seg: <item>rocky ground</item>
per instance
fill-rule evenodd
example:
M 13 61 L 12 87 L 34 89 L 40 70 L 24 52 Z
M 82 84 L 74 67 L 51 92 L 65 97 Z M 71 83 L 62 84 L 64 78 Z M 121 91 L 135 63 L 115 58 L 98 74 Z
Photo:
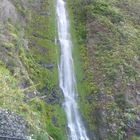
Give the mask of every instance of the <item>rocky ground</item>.
M 27 138 L 27 132 L 26 130 L 28 129 L 26 129 L 28 125 L 24 118 L 14 113 L 9 111 L 10 110 L 0 109 L 0 138 L 1 140 L 3 136 L 3 140 L 5 136 L 6 137 L 10 139 L 10 138 L 19 139 L 23 140 Z

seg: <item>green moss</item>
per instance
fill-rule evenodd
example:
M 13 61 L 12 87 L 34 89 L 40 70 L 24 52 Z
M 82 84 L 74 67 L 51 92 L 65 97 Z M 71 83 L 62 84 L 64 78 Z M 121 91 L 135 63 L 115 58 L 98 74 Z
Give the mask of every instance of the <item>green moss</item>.
M 1 91 L 0 96 L 0 107 L 5 109 L 9 109 L 9 110 L 17 113 L 25 118 L 28 122 L 32 129 L 38 129 L 39 132 L 41 130 L 43 126 L 41 125 L 43 124 L 42 122 L 40 126 L 38 123 L 40 120 L 41 122 L 41 118 L 39 118 L 39 114 L 44 111 L 43 109 L 45 105 L 43 107 L 43 103 L 41 104 L 39 104 L 39 100 L 35 101 L 36 107 L 38 104 L 38 108 L 35 110 L 31 104 L 26 104 L 24 101 L 24 95 L 23 91 L 19 88 L 17 88 L 18 82 L 11 74 L 1 62 L 0 67 L 0 83 L 1 81 L 0 87 Z M 44 128 L 43 130 L 45 130 Z M 30 129 L 29 131 L 31 131 Z
M 136 17 L 138 17 L 136 10 L 135 2 L 139 3 L 138 0 L 134 2 L 130 1 L 129 0 L 121 3 L 115 0 L 111 1 L 106 0 L 82 1 L 75 1 L 69 0 L 68 4 L 71 22 L 71 29 L 73 44 L 73 54 L 74 58 L 76 75 L 77 79 L 77 85 L 79 93 L 79 104 L 84 118 L 89 126 L 90 130 L 95 130 L 99 127 L 96 123 L 96 117 L 93 117 L 93 114 L 96 115 L 96 109 L 103 109 L 107 110 L 106 114 L 109 110 L 113 115 L 116 109 L 124 117 L 124 108 L 126 109 L 128 107 L 124 98 L 125 89 L 127 84 L 130 81 L 136 81 L 139 72 L 138 68 L 139 62 L 135 59 L 139 54 L 137 53 L 139 48 L 138 46 L 139 30 L 138 24 L 136 21 Z M 117 117 L 113 116 L 111 121 L 106 123 L 114 122 L 120 124 L 120 128 L 113 131 L 114 133 L 111 132 L 107 135 L 112 137 L 107 139 L 123 139 L 126 134 L 124 127 L 121 123 L 126 121 L 127 119 Z M 105 101 L 100 98 L 100 93 L 103 93 L 105 96 L 114 98 L 116 93 L 115 104 L 112 100 L 103 102 Z M 118 90 L 118 92 L 114 92 L 114 88 L 116 81 L 122 76 L 121 84 Z M 129 7 L 133 7 L 133 10 L 130 11 Z M 88 44 L 90 40 L 92 43 Z M 107 117 L 111 119 L 111 116 Z M 104 105 L 101 103 L 104 102 Z M 129 13 L 133 12 L 133 14 Z M 118 93 L 122 93 L 121 95 Z M 124 125 L 126 126 L 126 122 Z
M 89 104 L 88 100 L 86 99 L 92 94 L 96 94 L 98 90 L 96 84 L 92 82 L 93 74 L 86 68 L 89 66 L 87 54 L 87 49 L 85 46 L 86 33 L 86 29 L 85 24 L 84 17 L 82 9 L 79 10 L 83 16 L 82 18 L 78 16 L 75 18 L 73 9 L 77 7 L 76 4 L 78 4 L 78 2 L 74 4 L 73 6 L 72 1 L 68 1 L 68 6 L 70 21 L 70 29 L 72 37 L 73 47 L 73 54 L 75 70 L 77 83 L 77 87 L 79 96 L 78 103 L 80 107 L 80 111 L 84 120 L 86 124 L 92 124 L 87 126 L 91 128 L 89 129 L 95 129 L 95 127 L 93 119 L 90 118 L 90 113 L 93 107 L 93 105 Z M 95 103 L 94 105 L 96 105 L 96 100 Z M 80 19 L 80 23 L 79 25 L 79 21 Z
M 57 57 L 58 59 L 57 52 L 57 47 L 55 44 L 56 29 L 55 20 L 54 7 L 54 1 L 43 1 L 42 6 L 42 10 L 41 12 L 45 13 L 45 15 L 41 15 L 38 11 L 31 11 L 31 16 L 29 20 L 29 25 L 26 31 L 27 36 L 30 38 L 30 43 L 29 45 L 30 49 L 30 53 L 26 52 L 27 55 L 25 56 L 21 56 L 23 62 L 27 68 L 32 80 L 37 84 L 39 84 L 38 88 L 40 89 L 46 86 L 46 82 L 50 91 L 58 82 L 57 65 Z M 51 64 L 54 66 L 53 70 L 50 70 L 41 66 L 41 63 L 46 64 Z
M 131 139 L 134 140 L 140 140 L 140 137 L 135 136 Z
M 4 61 L 5 65 L 1 64 L 0 69 L 0 79 L 4 83 L 0 85 L 0 89 L 4 92 L 1 92 L 1 98 L 0 107 L 7 108 L 12 111 L 16 112 L 24 117 L 28 121 L 31 126 L 30 131 L 30 135 L 32 132 L 34 138 L 38 140 L 47 140 L 50 134 L 55 140 L 67 140 L 66 131 L 66 119 L 64 111 L 62 107 L 58 104 L 51 105 L 46 103 L 38 96 L 30 98 L 26 98 L 26 94 L 33 93 L 33 95 L 36 91 L 40 91 L 40 96 L 49 96 L 53 91 L 56 86 L 58 86 L 58 74 L 57 70 L 58 52 L 58 47 L 55 43 L 55 39 L 57 35 L 56 28 L 55 2 L 55 1 L 50 0 L 46 1 L 42 1 L 41 8 L 38 12 L 38 8 L 34 8 L 26 9 L 26 12 L 19 1 L 15 4 L 18 12 L 24 17 L 24 14 L 26 14 L 26 18 L 27 26 L 23 28 L 20 23 L 17 23 L 15 27 L 10 21 L 5 27 L 11 39 L 4 43 L 3 48 L 4 55 L 0 57 L 1 59 L 5 58 L 9 61 Z M 49 64 L 53 66 L 52 68 L 46 68 L 41 64 Z M 24 83 L 28 86 L 24 89 L 20 89 L 24 87 Z M 56 120 L 56 122 L 53 122 L 53 116 Z M 5 54 L 5 50 L 9 50 L 6 53 L 6 57 Z M 3 78 L 8 78 L 7 80 Z M 59 92 L 58 90 L 54 92 Z M 44 88 L 46 91 L 44 92 Z M 48 136 L 47 131 L 49 134 Z
M 26 30 L 26 35 L 29 39 L 30 37 L 29 50 L 31 51 L 25 50 L 21 50 L 20 55 L 21 59 L 25 66 L 28 71 L 30 77 L 36 86 L 37 89 L 42 92 L 42 89 L 46 88 L 48 92 L 44 94 L 48 95 L 54 90 L 52 89 L 58 85 L 58 74 L 57 70 L 58 48 L 55 43 L 55 39 L 57 35 L 56 28 L 55 5 L 55 1 L 43 1 L 42 6 L 41 4 L 42 9 L 40 14 L 38 11 L 31 11 L 31 16 L 29 20 L 29 25 L 27 29 Z M 51 136 L 56 140 L 65 140 L 67 139 L 66 132 L 66 121 L 65 114 L 62 107 L 60 105 L 54 104 L 54 105 L 43 103 L 45 102 L 41 100 L 36 97 L 29 102 L 29 104 L 34 112 L 38 112 L 37 115 L 39 119 L 41 124 L 44 124 L 42 130 L 46 130 L 49 134 Z M 49 69 L 42 66 L 42 64 L 49 64 L 53 65 L 53 68 Z M 55 124 L 53 124 L 53 116 L 56 120 Z M 42 13 L 44 13 L 42 16 L 41 12 Z

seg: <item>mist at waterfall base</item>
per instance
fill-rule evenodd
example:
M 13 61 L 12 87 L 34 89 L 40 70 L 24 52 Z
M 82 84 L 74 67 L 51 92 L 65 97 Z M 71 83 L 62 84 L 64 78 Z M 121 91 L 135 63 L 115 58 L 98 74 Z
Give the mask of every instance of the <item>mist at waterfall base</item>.
M 64 108 L 66 113 L 67 119 L 68 123 L 67 121 L 69 131 L 68 138 L 70 140 L 89 140 L 88 135 L 87 137 L 86 131 L 79 114 L 78 107 L 76 100 L 77 93 L 76 88 L 76 82 L 75 78 L 73 61 L 72 54 L 72 46 L 69 28 L 69 22 L 66 9 L 66 3 L 63 1 L 65 0 L 57 0 L 56 8 L 57 10 L 58 31 L 58 36 L 60 44 L 61 50 L 60 60 L 59 67 L 59 78 L 60 88 L 62 89 L 64 96 L 65 100 L 64 104 Z

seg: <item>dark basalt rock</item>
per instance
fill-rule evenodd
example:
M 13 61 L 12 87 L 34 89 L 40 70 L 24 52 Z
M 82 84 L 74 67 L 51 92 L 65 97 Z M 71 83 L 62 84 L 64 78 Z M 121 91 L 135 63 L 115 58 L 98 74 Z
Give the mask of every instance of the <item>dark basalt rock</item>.
M 48 12 L 41 12 L 40 15 L 43 16 L 48 17 L 49 16 Z
M 41 67 L 42 66 L 45 68 L 49 69 L 53 69 L 54 65 L 53 64 L 49 64 L 41 63 Z
M 61 105 L 63 101 L 64 98 L 61 90 L 59 87 L 60 86 L 55 86 L 51 91 L 51 93 L 45 95 L 40 97 L 40 98 L 46 102 L 47 104 L 51 104 L 52 105 L 57 104 Z
M 51 119 L 53 124 L 56 126 L 57 122 L 57 119 L 54 115 Z
M 137 136 L 140 136 L 140 120 L 136 120 L 135 133 Z
M 43 39 L 48 39 L 46 37 L 39 34 L 35 32 L 34 32 L 31 34 L 35 37 Z
M 26 135 L 27 137 L 27 129 L 28 125 L 26 121 L 20 116 L 14 113 L 9 111 L 9 110 L 4 109 L 0 109 L 0 140 L 1 140 L 1 137 L 4 140 L 15 138 L 14 140 L 18 139 L 22 140 L 24 139 L 26 140 L 27 139 Z

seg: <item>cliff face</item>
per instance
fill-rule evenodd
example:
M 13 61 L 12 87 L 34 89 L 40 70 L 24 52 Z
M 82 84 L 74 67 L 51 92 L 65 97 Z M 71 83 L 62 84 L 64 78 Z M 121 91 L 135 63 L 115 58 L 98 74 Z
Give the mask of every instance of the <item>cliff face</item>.
M 24 136 L 30 136 L 33 134 L 33 138 L 40 140 L 43 139 L 45 140 L 53 138 L 58 140 L 62 140 L 66 139 L 65 124 L 65 115 L 62 109 L 61 105 L 63 98 L 60 90 L 58 86 L 57 61 L 57 47 L 55 44 L 56 31 L 55 2 L 51 0 L 0 0 L 0 90 L 1 88 L 0 97 L 0 109 L 2 113 L 5 108 L 9 114 L 13 114 L 13 118 L 15 118 L 14 115 L 15 113 L 21 116 L 27 123 L 26 127 L 22 130 L 21 134 L 24 134 Z M 0 125 L 0 135 L 5 136 L 11 136 L 6 128 Z M 10 126 L 14 129 L 15 128 L 11 126 L 15 123 L 11 123 L 8 120 L 6 126 Z M 13 137 L 17 136 L 16 130 L 11 129 L 11 133 L 16 134 Z M 25 130 L 27 133 L 25 135 Z
M 140 90 L 139 86 L 140 82 L 139 76 L 140 72 L 139 70 L 140 66 L 139 56 L 140 18 L 139 20 L 140 12 L 140 3 L 138 0 L 132 1 L 127 0 L 123 1 L 116 1 L 118 0 L 110 1 L 104 0 L 100 1 L 94 0 L 90 1 L 81 1 L 69 1 L 69 9 L 73 20 L 72 25 L 76 32 L 72 31 L 73 35 L 78 40 L 74 50 L 80 53 L 79 58 L 75 57 L 76 65 L 81 61 L 84 61 L 80 70 L 77 66 L 78 71 L 83 70 L 80 75 L 77 71 L 78 86 L 80 92 L 80 96 L 79 98 L 81 106 L 81 111 L 85 120 L 87 120 L 87 126 L 89 129 L 89 134 L 92 140 L 94 136 L 100 140 L 110 140 L 139 139 L 140 133 L 140 113 L 139 109 L 140 101 Z
M 71 30 L 73 42 L 73 55 L 75 59 L 75 68 L 77 75 L 77 83 L 79 94 L 79 103 L 82 115 L 91 140 L 95 139 L 100 140 L 138 140 L 140 135 L 140 60 L 139 56 L 140 48 L 140 1 L 138 0 L 81 0 L 68 0 L 68 9 L 70 14 L 71 24 Z M 58 55 L 58 49 L 55 43 L 55 39 L 57 35 L 56 27 L 55 6 L 55 1 L 51 0 L 0 0 L 0 115 L 0 135 L 24 138 L 33 134 L 33 138 L 40 140 L 45 140 L 54 138 L 56 140 L 67 140 L 66 136 L 67 132 L 65 114 L 62 108 L 63 97 L 58 85 L 57 63 Z M 16 129 L 20 126 L 20 132 Z M 13 121 L 8 120 L 9 116 Z M 13 132 L 9 131 L 9 127 Z

